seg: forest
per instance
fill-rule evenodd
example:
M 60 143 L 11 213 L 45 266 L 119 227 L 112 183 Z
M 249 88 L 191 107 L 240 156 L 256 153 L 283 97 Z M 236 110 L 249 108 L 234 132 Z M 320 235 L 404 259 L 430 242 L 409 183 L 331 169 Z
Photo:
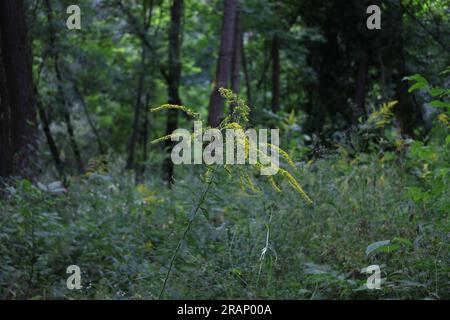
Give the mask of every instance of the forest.
M 135 300 L 178 299 L 369 300 L 378 299 L 450 300 L 450 119 L 450 2 L 441 0 L 1 0 L 0 5 L 0 300 L 29 299 L 128 299 Z

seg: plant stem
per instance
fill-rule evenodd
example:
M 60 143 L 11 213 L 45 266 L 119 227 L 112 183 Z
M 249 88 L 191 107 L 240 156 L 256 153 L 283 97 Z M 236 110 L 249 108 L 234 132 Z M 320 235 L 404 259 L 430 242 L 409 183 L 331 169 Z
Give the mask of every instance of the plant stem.
M 210 177 L 205 189 L 201 195 L 197 204 L 194 208 L 192 212 L 191 217 L 189 220 L 188 224 L 185 229 L 181 238 L 178 243 L 170 262 L 168 271 L 167 272 L 163 285 L 158 297 L 158 300 L 160 300 L 165 290 L 166 285 L 173 267 L 174 261 L 177 256 L 182 243 L 184 240 L 197 214 L 200 207 L 203 203 L 211 185 L 213 180 L 215 171 L 213 171 L 211 177 Z

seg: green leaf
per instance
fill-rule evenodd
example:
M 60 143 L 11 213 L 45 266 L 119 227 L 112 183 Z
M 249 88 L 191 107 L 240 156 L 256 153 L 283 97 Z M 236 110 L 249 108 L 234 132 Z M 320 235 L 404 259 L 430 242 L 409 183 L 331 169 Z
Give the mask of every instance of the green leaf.
M 389 240 L 385 240 L 381 241 L 375 242 L 366 247 L 366 255 L 368 255 L 377 250 L 382 250 L 379 248 L 387 247 L 390 245 L 391 241 Z
M 394 238 L 393 238 L 392 242 L 395 243 L 402 244 L 408 247 L 412 247 L 413 245 L 413 243 L 408 239 L 400 237 L 396 237 Z
M 446 140 L 445 138 L 446 145 L 449 144 L 450 144 L 450 135 L 447 135 Z
M 448 68 L 446 69 L 439 74 L 444 75 L 446 75 L 444 74 L 450 73 L 450 67 L 446 67 Z
M 419 90 L 424 88 L 427 87 L 427 83 L 419 82 L 416 83 L 409 88 L 408 92 L 410 93 L 414 91 L 415 90 Z
M 443 108 L 450 108 L 450 103 L 445 102 L 437 100 L 433 100 L 435 101 L 430 102 L 430 106 L 434 107 Z
M 206 208 L 202 207 L 200 207 L 200 208 L 202 212 L 208 221 L 210 219 L 210 215 L 208 210 Z
M 436 96 L 440 96 L 446 93 L 446 90 L 441 88 L 432 88 L 430 91 L 431 96 L 436 97 Z
M 428 82 L 422 75 L 418 74 L 414 74 L 414 75 L 406 77 L 403 79 L 409 80 L 413 80 L 417 82 L 420 82 L 428 84 Z
M 417 81 L 416 82 L 416 83 L 409 88 L 408 92 L 410 92 L 411 94 L 412 91 L 421 89 L 426 88 L 429 84 L 427 80 L 422 76 L 418 74 L 415 74 L 415 75 L 403 78 L 407 80 Z

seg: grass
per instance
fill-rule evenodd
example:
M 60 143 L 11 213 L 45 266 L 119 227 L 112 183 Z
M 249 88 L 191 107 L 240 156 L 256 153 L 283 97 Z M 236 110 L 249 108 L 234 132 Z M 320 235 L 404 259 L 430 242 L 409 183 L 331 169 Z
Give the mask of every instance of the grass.
M 314 162 L 302 163 L 293 174 L 314 201 L 314 205 L 309 205 L 285 182 L 281 182 L 282 192 L 278 193 L 262 178 L 254 177 L 255 184 L 262 192 L 254 192 L 224 171 L 218 171 L 207 196 L 200 206 L 195 220 L 190 214 L 198 201 L 198 191 L 205 187 L 200 177 L 201 166 L 177 167 L 177 182 L 172 190 L 161 188 L 162 180 L 148 178 L 143 185 L 135 186 L 132 175 L 121 175 L 112 162 L 109 172 L 72 179 L 68 192 L 55 193 L 40 190 L 27 181 L 16 181 L 7 189 L 5 198 L 0 201 L 0 292 L 2 298 L 59 298 L 156 299 L 161 294 L 161 298 L 212 299 L 250 298 L 291 299 L 340 299 L 389 298 L 449 299 L 449 226 L 447 197 L 439 197 L 437 202 L 413 201 L 409 189 L 420 184 L 419 179 L 407 168 L 392 161 L 384 161 L 368 154 L 351 161 L 338 154 L 331 154 Z M 381 266 L 383 282 L 381 290 L 367 290 L 364 286 L 369 275 L 361 273 L 361 269 L 374 264 Z M 81 267 L 83 290 L 67 290 L 65 283 L 67 278 L 66 269 L 72 263 Z M 366 249 L 371 243 L 389 239 L 392 243 L 366 255 Z

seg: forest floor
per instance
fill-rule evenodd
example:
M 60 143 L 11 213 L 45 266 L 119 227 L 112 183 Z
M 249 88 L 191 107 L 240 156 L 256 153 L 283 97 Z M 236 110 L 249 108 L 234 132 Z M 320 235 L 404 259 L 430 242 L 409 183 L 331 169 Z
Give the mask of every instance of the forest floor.
M 293 189 L 282 183 L 282 193 L 275 192 L 263 177 L 253 176 L 253 186 L 242 184 L 238 176 L 219 171 L 176 255 L 162 298 L 209 299 L 254 298 L 287 299 L 333 299 L 394 298 L 440 299 L 449 298 L 448 238 L 450 229 L 448 214 L 448 200 L 442 197 L 425 201 L 418 196 L 416 176 L 392 159 L 363 154 L 350 161 L 337 153 L 320 159 L 300 164 L 294 175 L 315 203 L 309 206 Z M 0 283 L 2 298 L 73 298 L 154 299 L 159 297 L 172 258 L 205 184 L 201 177 L 201 165 L 177 169 L 177 181 L 172 189 L 161 187 L 163 180 L 147 179 L 137 186 L 131 174 L 120 174 L 119 164 L 111 164 L 107 171 L 91 172 L 81 177 L 71 179 L 69 188 L 35 186 L 26 180 L 17 181 L 7 189 L 7 195 L 0 203 Z M 75 264 L 81 268 L 82 290 L 68 290 L 66 286 L 66 267 Z M 381 270 L 381 289 L 368 291 L 366 284 L 368 277 L 361 269 L 377 264 Z

